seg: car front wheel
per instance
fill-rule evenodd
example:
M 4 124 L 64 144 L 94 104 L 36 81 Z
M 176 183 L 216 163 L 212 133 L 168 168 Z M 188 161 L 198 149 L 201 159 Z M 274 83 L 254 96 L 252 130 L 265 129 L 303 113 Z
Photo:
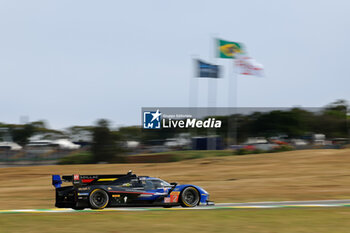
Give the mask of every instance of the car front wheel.
M 200 196 L 198 191 L 196 188 L 192 187 L 187 187 L 182 191 L 181 196 L 180 203 L 182 207 L 194 207 L 198 204 L 200 200 Z

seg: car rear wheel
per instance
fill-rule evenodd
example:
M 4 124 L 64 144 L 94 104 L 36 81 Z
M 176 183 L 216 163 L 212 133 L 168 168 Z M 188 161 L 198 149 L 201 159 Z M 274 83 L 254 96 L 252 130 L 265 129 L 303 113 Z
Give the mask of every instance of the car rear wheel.
M 104 190 L 100 189 L 96 189 L 92 191 L 89 197 L 89 199 L 90 205 L 92 209 L 102 209 L 106 207 L 109 201 L 109 197 L 107 193 Z
M 194 207 L 198 204 L 200 200 L 200 196 L 198 191 L 196 188 L 192 187 L 187 187 L 182 191 L 181 196 L 180 203 L 182 207 Z

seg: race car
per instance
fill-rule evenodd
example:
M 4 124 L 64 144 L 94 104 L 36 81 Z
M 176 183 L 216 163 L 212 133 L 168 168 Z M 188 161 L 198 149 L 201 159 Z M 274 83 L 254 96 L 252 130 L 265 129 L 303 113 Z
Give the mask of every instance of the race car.
M 194 207 L 198 205 L 213 205 L 214 203 L 209 200 L 209 193 L 202 188 L 195 185 L 179 185 L 176 183 L 169 183 L 161 179 L 147 176 L 138 176 L 130 171 L 126 174 L 108 175 L 81 175 L 77 174 L 65 176 L 56 175 L 52 175 L 52 183 L 56 189 L 56 201 L 55 206 L 59 208 L 72 208 L 77 210 L 86 208 L 97 209 L 103 209 L 107 207 L 129 207 L 154 206 L 171 207 L 175 206 L 190 207 Z M 72 182 L 73 185 L 61 187 L 63 182 Z

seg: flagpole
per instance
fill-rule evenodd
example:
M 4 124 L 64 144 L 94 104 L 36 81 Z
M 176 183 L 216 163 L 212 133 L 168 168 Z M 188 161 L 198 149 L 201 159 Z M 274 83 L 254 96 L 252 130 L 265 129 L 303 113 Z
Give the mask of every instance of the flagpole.
M 220 76 L 220 68 L 219 68 L 217 77 L 214 81 L 214 88 L 213 86 L 214 94 L 214 101 L 213 105 L 214 109 L 213 115 L 215 116 L 217 113 L 216 109 L 217 105 L 217 92 L 218 84 Z M 214 51 L 212 48 L 211 52 L 212 51 L 213 62 L 214 60 L 215 65 L 219 65 L 217 63 L 217 52 L 216 43 L 217 45 L 216 37 L 219 35 L 215 34 L 212 34 L 211 39 L 211 43 L 215 42 L 214 43 Z M 217 134 L 215 127 L 213 130 L 214 138 L 213 145 L 215 151 L 217 148 L 216 134 Z
M 210 114 L 210 110 L 209 110 L 211 103 L 212 94 L 211 87 L 211 77 L 208 77 L 207 80 L 207 98 L 207 116 L 211 115 Z M 211 131 L 209 127 L 207 130 L 207 134 L 206 143 L 207 141 L 206 149 L 209 150 L 211 149 L 210 132 Z M 209 52 L 209 62 L 212 63 L 212 59 L 211 52 Z
M 235 66 L 234 59 L 232 64 L 230 60 L 231 73 L 230 71 L 231 74 L 229 78 L 228 91 L 228 105 L 229 109 L 228 128 L 228 145 L 229 147 L 231 143 L 231 139 L 233 139 L 233 144 L 237 146 L 237 121 L 236 117 L 237 113 L 237 104 L 238 92 L 237 94 L 238 88 L 238 83 L 237 76 L 238 78 L 238 73 Z
M 233 69 L 233 73 L 234 91 L 234 96 L 233 101 L 234 111 L 233 126 L 233 130 L 234 136 L 233 134 L 234 142 L 233 140 L 234 145 L 236 145 L 238 144 L 237 135 L 238 134 L 237 129 L 238 128 L 237 125 L 238 103 L 238 75 L 237 68 L 235 65 L 235 61 L 233 58 L 233 65 L 232 63 Z
M 191 63 L 193 64 L 191 66 L 192 70 L 192 74 L 190 75 L 190 79 L 189 98 L 189 107 L 192 108 L 196 108 L 198 104 L 198 90 L 197 71 L 197 66 L 196 61 L 197 63 L 197 56 L 195 55 L 190 56 L 192 57 Z
M 193 55 L 191 56 L 192 58 L 192 74 L 190 75 L 189 102 L 189 107 L 191 115 L 196 115 L 197 111 L 198 103 L 198 81 L 197 74 L 198 70 L 197 63 L 198 56 L 197 55 Z M 196 140 L 193 140 L 194 144 L 193 144 L 191 149 L 195 149 L 197 145 L 196 144 Z M 192 136 L 196 136 L 197 132 L 196 131 L 198 130 L 194 129 L 193 133 L 195 134 Z
M 216 66 L 217 58 L 217 44 L 216 39 L 218 35 L 213 33 L 210 38 L 210 46 L 214 41 L 214 49 L 211 49 L 211 46 L 208 48 L 210 48 L 210 56 L 215 64 Z M 214 108 L 217 107 L 217 84 L 219 76 L 212 82 L 213 84 L 213 96 L 214 94 L 213 106 Z M 220 76 L 220 73 L 219 74 Z
M 210 113 L 214 115 L 216 114 L 216 113 L 215 109 L 217 105 L 217 84 L 218 80 L 217 80 L 219 77 L 215 78 L 208 78 L 208 116 Z M 210 63 L 217 65 L 216 64 L 216 53 L 217 49 L 216 44 L 215 34 L 211 34 L 209 38 L 209 59 Z M 212 149 L 216 150 L 216 139 L 217 138 L 213 137 L 213 141 L 210 140 L 210 135 L 211 133 L 214 137 L 216 134 L 216 130 L 214 129 L 208 129 L 208 140 L 207 149 Z M 214 112 L 209 112 L 211 107 L 213 107 Z M 214 47 L 211 47 L 213 42 L 214 42 Z

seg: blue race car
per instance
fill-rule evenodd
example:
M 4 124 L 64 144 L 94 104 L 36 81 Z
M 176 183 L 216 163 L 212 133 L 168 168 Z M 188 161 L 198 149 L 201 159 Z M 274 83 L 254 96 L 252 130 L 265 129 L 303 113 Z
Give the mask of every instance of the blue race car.
M 56 189 L 56 201 L 55 206 L 59 208 L 65 208 L 82 209 L 86 208 L 101 209 L 108 207 L 157 206 L 170 207 L 176 206 L 193 207 L 200 205 L 213 205 L 213 202 L 209 201 L 209 193 L 202 188 L 195 185 L 179 185 L 176 183 L 169 183 L 161 179 L 145 176 L 137 176 L 130 171 L 126 174 L 108 175 L 81 175 L 77 174 L 66 176 L 52 175 L 52 183 Z M 71 186 L 62 186 L 62 182 L 73 182 Z

